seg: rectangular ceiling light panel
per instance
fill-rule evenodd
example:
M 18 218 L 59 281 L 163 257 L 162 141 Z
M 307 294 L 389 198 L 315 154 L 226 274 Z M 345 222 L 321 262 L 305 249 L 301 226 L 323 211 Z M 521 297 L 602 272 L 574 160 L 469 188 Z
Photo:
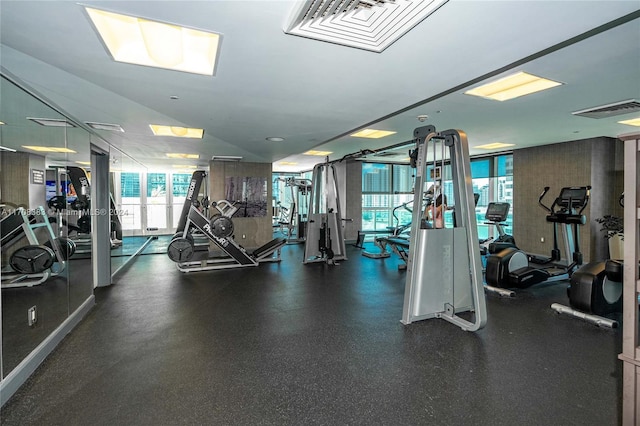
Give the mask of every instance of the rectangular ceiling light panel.
M 390 131 L 370 129 L 365 129 L 358 132 L 351 134 L 350 136 L 354 137 L 367 138 L 376 139 L 384 137 L 395 134 L 395 131 Z
M 199 154 L 176 153 L 175 153 L 168 153 L 165 155 L 169 158 L 180 159 L 199 159 Z
M 488 99 L 500 101 L 504 101 L 562 85 L 562 83 L 555 81 L 543 78 L 524 72 L 519 72 L 497 80 L 480 86 L 466 92 L 464 94 L 482 97 Z
M 63 147 L 57 147 L 35 146 L 22 146 L 22 147 L 33 151 L 40 152 L 62 153 L 76 153 L 76 151 Z
M 310 150 L 302 154 L 304 155 L 319 156 L 327 156 L 333 153 L 329 151 Z
M 173 126 L 157 125 L 149 124 L 150 128 L 155 136 L 165 136 L 185 138 L 193 138 L 202 139 L 205 130 L 196 128 L 188 128 L 177 126 Z
M 87 13 L 114 60 L 121 62 L 174 70 L 204 75 L 214 75 L 221 38 L 220 34 L 213 33 L 116 13 L 85 7 Z
M 505 148 L 515 146 L 514 144 L 511 144 L 499 142 L 494 142 L 496 143 L 493 143 L 482 145 L 475 146 L 474 148 L 483 149 L 494 149 Z
M 449 0 L 308 0 L 298 3 L 285 29 L 285 33 L 338 44 L 377 52 L 381 52 Z
M 640 117 L 636 118 L 627 120 L 620 121 L 617 123 L 624 124 L 634 126 L 639 126 L 640 128 Z

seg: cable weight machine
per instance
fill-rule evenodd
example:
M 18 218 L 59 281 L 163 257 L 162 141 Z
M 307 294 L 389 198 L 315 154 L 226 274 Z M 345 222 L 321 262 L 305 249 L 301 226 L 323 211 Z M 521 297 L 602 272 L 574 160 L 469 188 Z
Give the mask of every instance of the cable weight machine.
M 343 235 L 342 220 L 335 167 L 328 159 L 324 162 L 316 165 L 313 170 L 308 213 L 308 220 L 303 263 L 325 262 L 332 265 L 338 260 L 347 260 L 345 243 Z
M 482 275 L 482 268 L 478 241 L 470 167 L 469 150 L 466 134 L 459 130 L 448 130 L 438 133 L 433 125 L 414 129 L 415 150 L 410 152 L 411 162 L 416 168 L 416 180 L 414 190 L 414 203 L 403 311 L 401 322 L 406 325 L 416 321 L 433 318 L 440 318 L 452 323 L 467 331 L 477 331 L 486 325 L 487 315 Z M 437 171 L 443 172 L 447 154 L 451 165 L 454 202 L 455 227 L 437 229 L 423 225 L 421 205 L 425 184 L 441 183 Z M 433 176 L 426 176 L 429 164 L 433 172 Z M 438 192 L 443 190 L 442 184 L 433 186 Z M 431 163 L 427 160 L 431 151 Z

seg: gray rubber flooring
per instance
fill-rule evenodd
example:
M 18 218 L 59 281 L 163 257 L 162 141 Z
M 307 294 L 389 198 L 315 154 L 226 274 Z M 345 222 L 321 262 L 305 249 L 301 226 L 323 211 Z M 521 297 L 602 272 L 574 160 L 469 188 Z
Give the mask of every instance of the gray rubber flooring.
M 564 284 L 546 285 L 520 292 L 513 300 L 488 295 L 489 324 L 477 333 L 464 332 L 443 320 L 433 319 L 406 326 L 401 324 L 405 272 L 397 271 L 397 259 L 376 260 L 362 257 L 356 248 L 348 247 L 349 259 L 334 267 L 322 264 L 302 265 L 302 245 L 284 246 L 281 263 L 243 269 L 181 274 L 165 255 L 141 256 L 112 287 L 95 290 L 97 305 L 0 411 L 2 425 L 521 425 L 618 425 L 621 399 L 620 331 L 601 329 L 572 318 L 556 315 L 549 307 L 552 302 L 567 302 Z

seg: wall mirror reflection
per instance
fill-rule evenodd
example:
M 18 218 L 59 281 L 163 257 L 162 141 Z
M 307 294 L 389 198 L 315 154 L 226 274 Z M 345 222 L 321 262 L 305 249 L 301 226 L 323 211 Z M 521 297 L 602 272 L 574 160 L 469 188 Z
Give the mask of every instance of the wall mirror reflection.
M 90 134 L 60 113 L 3 75 L 0 81 L 2 100 L 0 106 L 0 206 L 2 239 L 0 247 L 2 264 L 1 313 L 2 343 L 1 348 L 1 377 L 4 379 L 81 305 L 93 294 L 90 236 L 90 196 L 80 184 L 72 184 L 71 171 L 78 169 L 90 174 Z

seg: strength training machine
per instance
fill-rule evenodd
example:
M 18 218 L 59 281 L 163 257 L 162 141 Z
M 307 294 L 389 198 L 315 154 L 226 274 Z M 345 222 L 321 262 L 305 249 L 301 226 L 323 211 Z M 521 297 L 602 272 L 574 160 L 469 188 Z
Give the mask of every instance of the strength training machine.
M 416 181 L 414 187 L 414 202 L 402 321 L 405 326 L 415 321 L 432 318 L 440 318 L 452 323 L 467 331 L 477 331 L 486 325 L 487 314 L 478 241 L 470 167 L 469 148 L 466 134 L 459 130 L 436 131 L 435 126 L 430 125 L 414 129 L 415 149 L 410 152 L 412 166 L 416 166 Z M 455 226 L 451 228 L 431 228 L 421 225 L 422 213 L 421 205 L 428 170 L 443 170 L 447 160 L 451 163 L 452 177 L 452 190 L 455 202 Z M 442 178 L 433 172 L 432 179 L 438 180 Z M 442 184 L 434 186 L 442 191 Z
M 234 240 L 233 235 L 234 228 L 232 218 L 233 214 L 239 209 L 234 204 L 226 200 L 221 200 L 216 203 L 211 203 L 211 207 L 216 208 L 220 214 L 209 219 L 192 203 L 197 197 L 206 174 L 204 171 L 195 171 L 192 176 L 176 232 L 169 244 L 167 254 L 170 259 L 175 262 L 178 270 L 182 272 L 189 272 L 258 266 L 262 262 L 275 262 L 280 261 L 280 248 L 287 243 L 285 238 L 276 238 L 249 253 Z M 209 254 L 208 244 L 197 246 L 194 242 L 194 238 L 198 233 L 214 244 L 223 254 L 222 256 L 213 256 Z
M 66 267 L 67 260 L 75 251 L 75 245 L 72 240 L 62 237 L 56 238 L 44 208 L 40 206 L 34 210 L 34 215 L 28 216 L 25 210 L 21 207 L 3 217 L 0 222 L 1 238 L 0 243 L 5 253 L 11 246 L 22 244 L 25 238 L 28 244 L 17 247 L 9 256 L 9 266 L 2 268 L 1 277 L 1 288 L 29 287 L 41 284 L 50 278 L 62 274 Z
M 343 219 L 341 213 L 337 182 L 336 171 L 333 163 L 329 162 L 327 157 L 327 162 L 318 164 L 313 168 L 308 215 L 307 232 L 306 236 L 303 263 L 325 262 L 329 264 L 334 264 L 340 260 L 347 260 L 342 224 Z

